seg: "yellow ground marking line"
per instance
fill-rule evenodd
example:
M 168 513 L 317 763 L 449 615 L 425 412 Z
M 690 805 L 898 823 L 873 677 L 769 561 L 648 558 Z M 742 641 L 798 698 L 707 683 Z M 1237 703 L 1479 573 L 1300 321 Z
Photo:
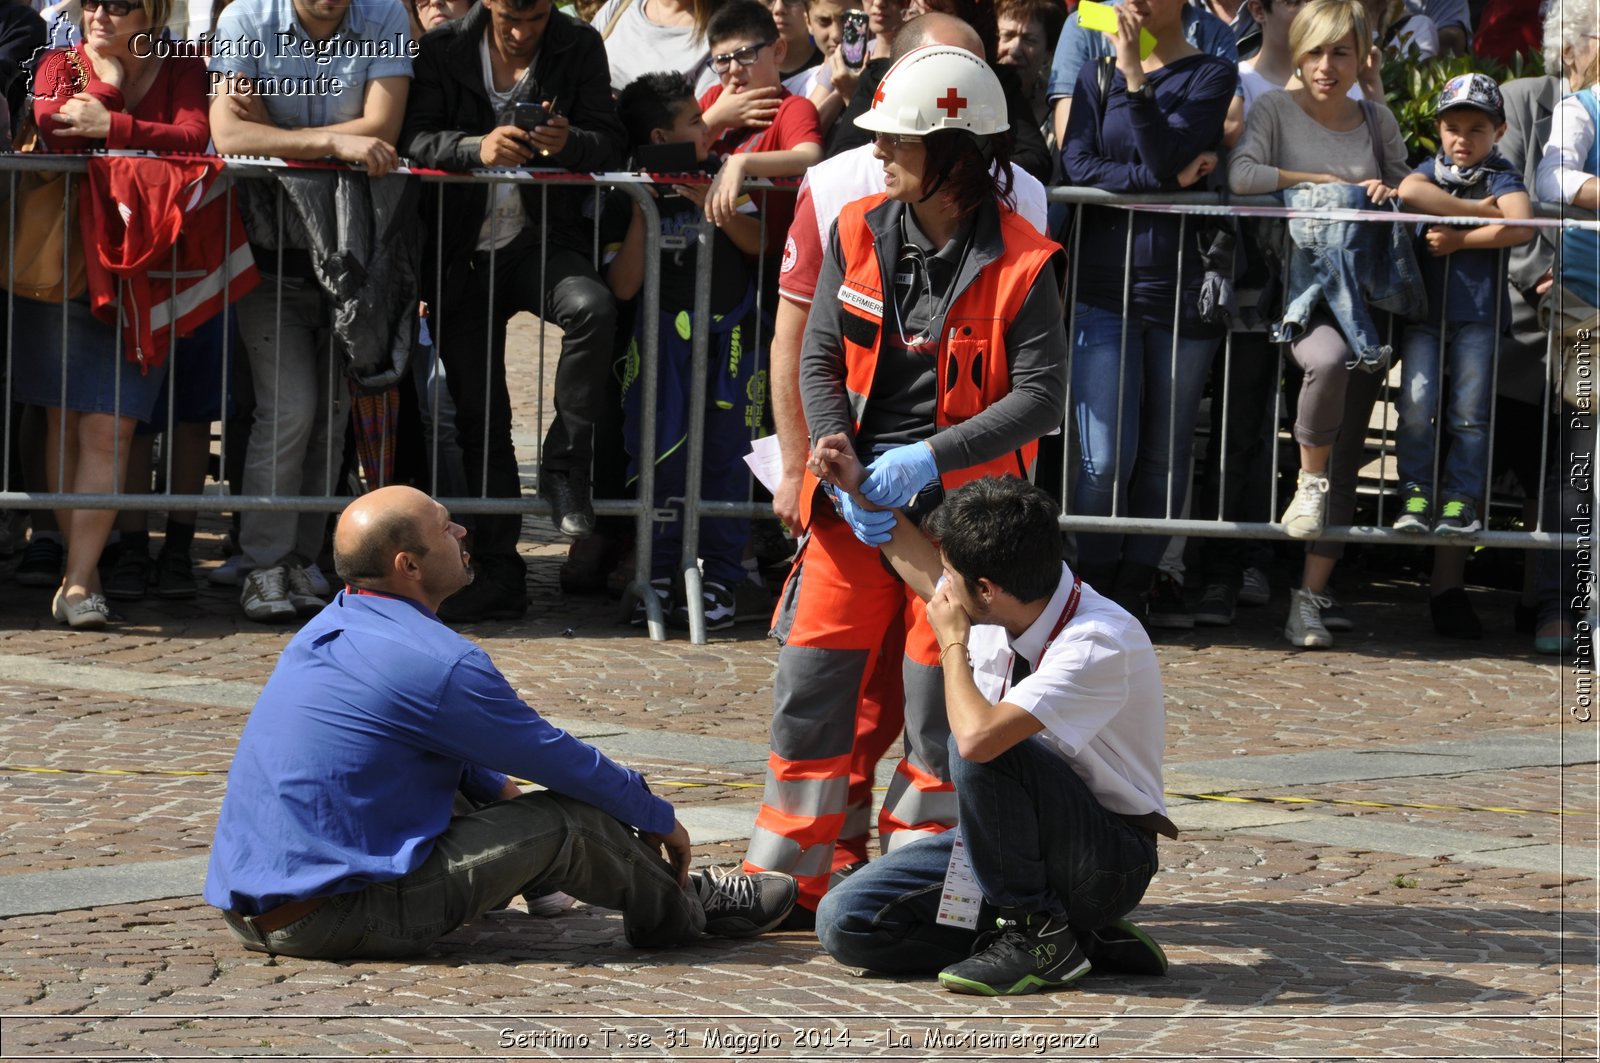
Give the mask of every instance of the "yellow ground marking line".
M 1585 810 L 1529 809 L 1495 806 L 1470 806 L 1426 803 L 1391 802 L 1300 796 L 1241 796 L 1211 793 L 1201 794 L 1166 792 L 1167 797 L 1227 803 L 1323 804 L 1381 809 L 1401 808 L 1406 809 L 1508 814 L 1576 815 L 1585 814 Z M 189 777 L 225 775 L 226 771 L 204 770 L 94 768 L 57 768 L 0 764 L 0 772 L 32 774 Z M 655 785 L 686 789 L 703 788 L 752 789 L 764 788 L 764 783 L 733 781 L 697 781 L 666 779 L 651 779 Z M 885 791 L 885 787 L 875 787 L 876 792 Z

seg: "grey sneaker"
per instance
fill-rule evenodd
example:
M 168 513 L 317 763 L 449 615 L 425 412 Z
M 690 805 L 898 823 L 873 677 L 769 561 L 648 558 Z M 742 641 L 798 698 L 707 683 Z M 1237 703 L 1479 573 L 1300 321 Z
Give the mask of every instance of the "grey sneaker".
M 1325 526 L 1327 498 L 1329 483 L 1325 475 L 1300 470 L 1297 490 L 1281 520 L 1289 537 L 1300 539 L 1316 538 L 1322 534 Z
M 289 565 L 284 568 L 286 575 L 286 593 L 288 600 L 298 615 L 313 615 L 321 610 L 326 603 L 324 597 L 316 590 L 316 582 L 312 578 L 307 567 L 296 565 Z M 323 588 L 327 588 L 327 583 L 319 571 L 317 575 Z
M 1324 625 L 1322 617 L 1322 607 L 1326 600 L 1320 596 L 1303 588 L 1298 588 L 1291 591 L 1288 619 L 1285 630 L 1285 637 L 1293 645 L 1306 648 L 1326 648 L 1333 646 L 1333 637 Z
M 249 619 L 259 622 L 280 622 L 293 620 L 297 614 L 296 606 L 289 599 L 287 589 L 287 572 L 283 566 L 272 566 L 253 570 L 245 577 L 240 601 L 246 615 Z
M 689 888 L 700 900 L 706 915 L 705 933 L 726 937 L 751 937 L 767 932 L 780 924 L 793 908 L 798 896 L 798 887 L 792 876 L 779 872 L 748 873 L 734 869 L 714 867 L 699 871 L 690 871 Z

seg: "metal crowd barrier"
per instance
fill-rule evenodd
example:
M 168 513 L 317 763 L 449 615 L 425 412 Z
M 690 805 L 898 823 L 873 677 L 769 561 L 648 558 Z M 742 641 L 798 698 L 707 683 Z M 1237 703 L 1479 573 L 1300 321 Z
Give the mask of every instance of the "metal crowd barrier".
M 1093 516 L 1070 513 L 1073 428 L 1070 363 L 1078 274 L 1070 265 L 1078 260 L 1076 238 L 1082 227 L 1073 224 L 1068 248 L 1068 283 L 1062 297 L 1069 345 L 1067 412 L 1061 430 L 1068 438 L 1060 483 L 1050 485 L 1064 502 L 1059 524 L 1067 532 L 1141 533 L 1260 540 L 1288 540 L 1278 518 L 1287 500 L 1278 491 L 1279 467 L 1298 468 L 1297 445 L 1288 429 L 1294 414 L 1284 409 L 1283 378 L 1287 361 L 1286 344 L 1279 344 L 1268 483 L 1252 487 L 1267 494 L 1270 520 L 1249 522 L 1223 519 L 1219 490 L 1217 512 L 1203 516 L 1193 509 L 1198 487 L 1192 483 L 1183 512 L 1172 511 L 1172 476 L 1179 474 L 1170 464 L 1166 511 L 1161 517 Z M 1552 434 L 1541 435 L 1533 527 L 1524 530 L 1488 529 L 1490 510 L 1502 512 L 1517 500 L 1494 497 L 1492 479 L 1483 506 L 1484 529 L 1467 537 L 1396 531 L 1390 526 L 1396 514 L 1384 503 L 1399 490 L 1390 430 L 1396 422 L 1396 397 L 1392 381 L 1401 350 L 1399 326 L 1391 320 L 1389 341 L 1396 351 L 1369 425 L 1357 497 L 1376 499 L 1376 517 L 1372 524 L 1327 528 L 1322 540 L 1418 546 L 1461 545 L 1539 549 L 1572 548 L 1573 536 L 1545 526 L 1544 492 L 1551 486 L 1547 472 L 1560 457 L 1551 453 Z M 1051 187 L 1048 200 L 1079 213 L 1085 204 L 1132 210 L 1157 208 L 1180 214 L 1184 237 L 1195 216 L 1243 217 L 1245 207 L 1259 213 L 1283 210 L 1282 200 L 1269 196 L 1224 196 L 1214 193 L 1119 195 L 1092 189 Z M 721 502 L 699 498 L 703 454 L 699 446 L 704 396 L 697 390 L 693 402 L 683 561 L 683 571 L 691 587 L 698 587 L 697 550 L 699 518 L 707 516 L 771 517 L 770 506 L 764 502 Z M 1233 333 L 1224 336 L 1214 357 L 1221 361 L 1222 386 L 1211 398 L 1211 431 L 1218 434 L 1228 422 L 1228 385 L 1233 369 Z M 701 388 L 708 368 L 705 336 L 697 333 L 693 349 L 695 382 Z M 1575 221 L 1575 211 L 1543 206 L 1542 217 L 1596 228 L 1591 215 Z M 690 592 L 691 639 L 703 642 L 704 629 L 698 593 Z M 1493 472 L 1496 402 L 1491 402 L 1486 477 Z M 699 291 L 709 290 L 709 254 L 699 260 Z M 1435 482 L 1437 478 L 1443 415 L 1435 416 Z M 1546 373 L 1541 409 L 1553 409 L 1549 377 Z M 1397 224 L 1391 216 L 1373 213 L 1371 223 Z M 1502 338 L 1497 327 L 1495 362 L 1498 367 Z M 1451 219 L 1468 224 L 1485 224 L 1478 219 Z M 1220 456 L 1227 450 L 1220 442 L 1213 450 Z M 1125 262 L 1132 253 L 1130 230 Z M 702 240 L 708 240 L 709 226 L 703 226 Z M 1224 461 L 1217 475 L 1229 475 Z M 1592 503 L 1600 513 L 1599 492 Z M 1125 327 L 1123 357 L 1127 356 Z
M 165 454 L 168 491 L 157 493 L 127 493 L 126 488 L 98 494 L 71 493 L 59 482 L 42 491 L 27 491 L 14 474 L 15 409 L 11 388 L 16 358 L 44 355 L 12 330 L 17 296 L 5 291 L 6 313 L 4 437 L 0 442 L 0 508 L 153 510 L 218 514 L 251 511 L 339 512 L 350 501 L 333 474 L 344 467 L 345 430 L 350 408 L 333 403 L 322 413 L 331 428 L 323 457 L 330 487 L 329 495 L 176 494 L 171 491 L 172 463 L 170 448 Z M 483 182 L 541 187 L 541 212 L 548 217 L 550 187 L 614 188 L 638 205 L 645 218 L 646 275 L 638 300 L 643 345 L 655 350 L 659 320 L 659 217 L 645 178 L 629 174 L 570 175 L 563 172 L 485 171 L 469 174 L 400 170 L 428 183 Z M 645 604 L 648 632 L 653 639 L 665 639 L 666 630 L 658 599 L 648 590 L 654 463 L 657 377 L 654 359 L 643 357 L 636 385 L 641 389 L 641 427 L 637 499 L 595 499 L 598 516 L 632 516 L 635 522 L 635 571 L 631 593 Z M 0 155 L 0 190 L 15 234 L 15 194 L 20 176 L 31 171 L 66 171 L 70 196 L 79 193 L 88 163 L 84 155 Z M 487 469 L 474 494 L 470 485 L 462 495 L 438 497 L 454 514 L 550 513 L 550 504 L 541 497 L 487 498 Z M 545 428 L 544 406 L 553 400 L 553 363 L 547 368 L 547 325 L 541 300 L 535 384 L 537 445 L 542 448 Z M 428 463 L 433 481 L 438 484 L 441 459 L 439 445 L 442 384 L 437 374 L 439 344 L 435 342 L 425 382 L 431 392 Z M 276 159 L 225 159 L 225 172 L 231 179 L 262 180 L 284 165 Z M 218 386 L 225 418 L 230 390 L 232 322 L 237 310 L 231 303 L 223 312 L 221 375 Z M 600 229 L 601 209 L 593 217 L 592 261 L 602 275 Z M 447 329 L 447 308 L 432 307 L 429 322 L 437 337 Z M 506 379 L 514 399 L 526 385 L 512 368 Z M 225 432 L 218 459 L 225 470 L 230 462 Z M 174 427 L 174 403 L 167 402 L 167 439 Z M 339 372 L 337 356 L 327 359 L 330 379 Z M 64 467 L 66 433 L 62 433 L 57 460 Z M 124 460 L 118 439 L 113 461 L 119 469 Z M 122 408 L 121 385 L 118 381 L 113 412 Z M 489 251 L 489 276 L 492 284 L 496 251 Z M 66 379 L 63 373 L 60 407 L 66 408 Z M 443 229 L 442 201 L 433 224 Z M 69 211 L 64 224 L 76 227 L 78 218 Z M 15 261 L 14 240 L 3 252 Z M 60 357 L 65 359 L 68 339 L 64 331 Z M 171 359 L 177 347 L 175 334 L 167 352 Z M 281 187 L 278 191 L 279 214 L 284 206 Z M 258 262 L 264 274 L 273 263 Z M 433 277 L 436 291 L 443 278 Z
M 658 600 L 649 589 L 651 523 L 681 518 L 684 524 L 682 566 L 693 642 L 705 641 L 698 552 L 701 519 L 707 516 L 758 519 L 772 516 L 766 501 L 727 502 L 703 500 L 705 395 L 709 354 L 708 329 L 696 328 L 691 336 L 692 368 L 685 495 L 680 518 L 672 506 L 657 510 L 652 504 L 656 438 L 656 359 L 640 358 L 641 418 L 636 499 L 596 499 L 596 514 L 631 516 L 636 525 L 633 594 L 644 602 L 651 638 L 666 637 Z M 21 491 L 12 474 L 13 407 L 8 389 L 4 412 L 6 435 L 0 446 L 0 508 L 103 508 L 224 513 L 258 510 L 337 512 L 347 503 L 347 496 L 174 494 L 171 490 L 171 452 L 166 452 L 168 491 L 155 494 L 70 494 L 57 483 L 52 491 Z M 1267 494 L 1272 521 L 1246 522 L 1222 519 L 1220 496 L 1216 514 L 1199 514 L 1192 504 L 1175 513 L 1171 504 L 1172 478 L 1192 471 L 1169 471 L 1167 512 L 1157 518 L 1076 515 L 1064 504 L 1060 527 L 1071 532 L 1133 532 L 1255 539 L 1286 538 L 1275 520 L 1283 502 L 1276 487 L 1281 457 L 1294 440 L 1284 432 L 1283 388 L 1284 352 L 1280 345 L 1271 436 L 1270 482 L 1252 487 Z M 1392 422 L 1393 398 L 1386 383 L 1370 428 L 1360 490 L 1377 498 L 1377 516 L 1372 525 L 1330 528 L 1325 539 L 1414 545 L 1467 544 L 1549 549 L 1563 544 L 1563 535 L 1543 525 L 1543 497 L 1532 530 L 1485 530 L 1466 538 L 1397 532 L 1388 527 L 1383 502 L 1396 486 L 1388 427 Z M 645 279 L 639 306 L 644 352 L 658 351 L 660 236 L 656 205 L 640 175 L 494 171 L 460 175 L 418 170 L 417 176 L 426 183 L 487 182 L 537 185 L 547 213 L 551 187 L 615 188 L 639 206 L 646 220 Z M 1116 196 L 1094 190 L 1057 188 L 1050 191 L 1050 201 L 1080 212 L 1085 205 L 1178 212 L 1185 235 L 1194 216 L 1239 213 L 1236 208 L 1281 207 L 1272 197 L 1221 197 L 1200 192 L 1169 196 Z M 547 513 L 550 505 L 541 497 L 487 498 L 486 478 L 459 495 L 439 499 L 456 513 Z M 86 164 L 84 157 L 0 155 L 0 191 L 14 194 L 19 176 L 29 170 L 67 170 L 71 183 L 79 183 Z M 709 319 L 713 228 L 702 222 L 698 234 L 696 321 Z M 442 385 L 434 371 L 423 377 L 430 391 L 428 463 L 435 482 L 439 482 Z M 1228 383 L 1233 369 L 1233 338 L 1229 333 L 1215 356 L 1221 359 L 1221 394 L 1212 397 L 1212 431 L 1228 423 Z M 542 445 L 546 391 L 546 333 L 541 306 L 534 392 L 539 403 L 536 427 Z M 229 159 L 226 168 L 231 178 L 261 180 L 280 164 L 273 160 Z M 1062 499 L 1071 499 L 1072 402 L 1070 391 L 1064 426 L 1068 444 L 1060 482 L 1052 485 Z M 8 315 L 6 379 L 17 356 L 33 356 L 25 341 L 11 332 Z M 1070 346 L 1078 273 L 1069 267 L 1064 304 Z M 343 430 L 331 433 L 324 458 L 331 470 L 342 464 Z M 1541 439 L 1539 494 L 1547 488 L 1545 473 L 1557 459 L 1547 435 Z M 758 312 L 757 336 L 750 346 L 760 369 L 766 364 L 765 319 Z M 231 331 L 225 328 L 220 391 L 225 399 L 229 389 Z M 595 210 L 590 251 L 597 270 L 602 272 L 599 209 Z M 770 303 L 765 268 L 757 265 L 758 307 Z M 772 193 L 772 182 L 752 181 L 748 187 L 760 199 Z M 443 332 L 449 328 L 444 309 L 435 307 L 431 324 Z M 1494 412 L 1490 412 L 1488 468 L 1493 469 Z M 346 412 L 329 409 L 326 414 L 332 424 Z M 526 384 L 508 375 L 513 394 Z M 1552 407 L 1547 374 L 1543 407 Z M 167 430 L 173 429 L 173 407 L 169 402 Z M 1077 261 L 1076 234 L 1068 262 Z M 443 227 L 442 205 L 432 224 Z M 221 457 L 226 468 L 228 444 L 224 440 Z M 495 252 L 489 252 L 491 285 Z M 14 211 L 14 195 L 4 209 Z

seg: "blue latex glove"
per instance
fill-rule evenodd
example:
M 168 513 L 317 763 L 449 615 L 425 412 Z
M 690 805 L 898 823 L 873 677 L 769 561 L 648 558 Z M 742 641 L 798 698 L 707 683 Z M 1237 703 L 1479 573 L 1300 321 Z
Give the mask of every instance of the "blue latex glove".
M 874 547 L 880 546 L 889 540 L 896 521 L 895 514 L 887 510 L 879 511 L 863 509 L 847 494 L 840 492 L 835 497 L 836 508 L 858 539 L 866 545 Z
M 931 448 L 925 443 L 919 442 L 897 447 L 884 453 L 867 466 L 868 475 L 861 485 L 861 496 L 876 505 L 891 508 L 903 507 L 939 474 Z

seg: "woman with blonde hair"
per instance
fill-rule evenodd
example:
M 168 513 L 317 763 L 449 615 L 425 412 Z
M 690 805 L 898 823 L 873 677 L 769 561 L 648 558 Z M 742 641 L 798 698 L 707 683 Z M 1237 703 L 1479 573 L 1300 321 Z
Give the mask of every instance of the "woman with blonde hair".
M 1371 37 L 1365 10 L 1357 0 L 1315 0 L 1304 8 L 1292 25 L 1290 42 L 1300 86 L 1261 95 L 1249 112 L 1243 134 L 1229 162 L 1229 185 L 1235 194 L 1267 194 L 1303 185 L 1339 184 L 1360 187 L 1369 203 L 1380 206 L 1396 196 L 1396 187 L 1409 171 L 1406 147 L 1395 118 L 1385 107 L 1348 96 L 1367 56 Z M 1290 345 L 1291 354 L 1304 373 L 1293 430 L 1301 452 L 1297 491 L 1282 520 L 1291 537 L 1318 540 L 1327 524 L 1347 525 L 1354 514 L 1356 480 L 1369 417 L 1382 379 L 1375 373 L 1348 367 L 1357 360 L 1326 297 L 1317 303 L 1303 329 Z M 1330 623 L 1335 631 L 1351 627 L 1326 588 L 1343 545 L 1318 541 L 1309 545 L 1300 588 L 1293 592 L 1285 635 L 1292 644 L 1305 647 L 1331 647 Z M 1286 292 L 1286 305 L 1299 293 Z
M 171 14 L 172 0 L 82 0 L 82 43 L 43 54 L 35 68 L 33 112 L 42 145 L 47 150 L 132 149 L 194 154 L 204 152 L 209 141 L 206 70 L 202 60 L 191 57 L 164 58 L 149 42 L 159 38 Z M 118 329 L 94 316 L 86 296 L 61 305 L 17 297 L 13 334 L 28 337 L 36 355 L 14 360 L 16 398 L 46 410 L 45 462 L 49 490 L 102 495 L 120 490 L 137 422 L 150 419 L 167 366 L 125 357 Z M 64 574 L 51 606 L 54 618 L 75 628 L 103 627 L 111 616 L 95 569 L 116 515 L 114 510 L 74 509 L 56 513 L 67 546 Z M 71 238 L 77 240 L 77 217 L 71 217 Z M 75 184 L 81 199 L 84 181 Z

